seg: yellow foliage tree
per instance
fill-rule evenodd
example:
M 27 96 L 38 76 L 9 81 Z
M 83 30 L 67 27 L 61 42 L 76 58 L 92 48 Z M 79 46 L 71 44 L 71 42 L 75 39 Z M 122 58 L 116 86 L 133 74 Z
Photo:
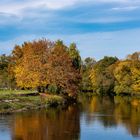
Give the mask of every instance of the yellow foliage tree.
M 114 75 L 116 79 L 115 92 L 119 94 L 121 93 L 132 94 L 136 94 L 140 93 L 140 61 L 138 60 L 123 60 L 125 61 L 120 61 L 116 66 L 114 70 Z
M 17 59 L 15 59 L 15 65 L 14 70 L 17 84 L 19 87 L 30 88 L 30 87 L 33 88 L 42 86 L 46 86 L 48 83 L 47 76 L 46 71 L 47 73 L 47 67 L 46 67 L 49 51 L 49 47 L 50 49 L 51 44 L 49 41 L 45 40 L 38 40 L 40 41 L 29 42 L 25 42 L 20 48 L 22 51 L 22 56 Z M 14 53 L 14 54 L 18 54 L 16 52 L 17 48 L 15 48 Z M 13 58 L 17 58 L 15 57 L 13 56 Z

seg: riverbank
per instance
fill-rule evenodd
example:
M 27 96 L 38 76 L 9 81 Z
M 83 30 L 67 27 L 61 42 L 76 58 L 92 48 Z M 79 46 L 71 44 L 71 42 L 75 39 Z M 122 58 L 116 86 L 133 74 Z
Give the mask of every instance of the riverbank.
M 14 93 L 14 94 L 13 94 L 4 93 L 0 94 L 0 114 L 8 114 L 16 112 L 20 112 L 30 110 L 38 109 L 42 108 L 55 107 L 59 107 L 59 106 L 63 107 L 67 103 L 65 98 L 60 96 L 54 95 L 47 95 L 37 94 L 31 93 L 33 94 L 28 93 L 22 94 L 18 94 Z
M 22 112 L 30 110 L 37 110 L 43 108 L 48 108 L 52 107 L 57 108 L 63 108 L 67 107 L 70 104 L 77 103 L 77 101 L 78 100 L 78 102 L 82 102 L 80 101 L 87 97 L 89 98 L 97 95 L 92 93 L 82 93 L 77 97 L 79 98 L 76 100 L 60 96 L 51 94 L 40 93 L 40 95 L 37 91 L 31 90 L 15 90 L 11 91 L 7 90 L 0 90 L 0 114 L 9 114 L 17 112 Z M 131 97 L 133 96 L 125 96 L 127 100 L 132 100 L 132 104 L 138 104 L 136 99 L 138 98 L 138 97 L 135 99 Z M 111 96 L 116 98 L 114 100 L 116 101 L 116 99 L 121 98 L 121 96 Z M 118 99 L 117 101 L 118 102 Z

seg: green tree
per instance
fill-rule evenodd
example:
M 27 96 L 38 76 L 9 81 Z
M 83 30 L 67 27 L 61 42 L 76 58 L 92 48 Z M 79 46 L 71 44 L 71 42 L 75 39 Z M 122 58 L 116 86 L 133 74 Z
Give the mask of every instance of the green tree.
M 130 59 L 132 60 L 127 60 L 121 61 L 117 64 L 115 69 L 114 70 L 114 75 L 116 80 L 115 89 L 114 89 L 117 94 L 128 94 L 133 95 L 131 94 L 136 94 L 140 93 L 140 61 L 137 59 Z
M 71 57 L 73 65 L 75 68 L 75 69 L 79 69 L 80 71 L 81 67 L 81 61 L 82 63 L 81 58 L 81 57 L 75 43 L 71 43 L 68 49 L 70 57 Z
M 108 94 L 113 93 L 114 88 L 115 80 L 113 73 L 114 65 L 112 64 L 115 64 L 118 60 L 118 58 L 114 57 L 109 57 L 105 56 L 104 58 L 97 62 L 95 66 L 93 68 L 91 72 L 90 77 L 94 90 L 99 94 Z
M 0 57 L 0 88 L 9 88 L 9 89 L 13 87 L 13 84 L 15 84 L 14 81 L 13 82 L 9 71 L 9 66 L 11 62 L 10 56 L 2 55 Z
M 96 63 L 95 59 L 88 57 L 87 58 L 86 57 L 82 63 L 82 71 L 81 69 L 82 76 L 81 89 L 84 91 L 88 91 L 86 92 L 91 91 L 93 90 L 92 84 L 90 78 L 90 72 L 93 67 Z

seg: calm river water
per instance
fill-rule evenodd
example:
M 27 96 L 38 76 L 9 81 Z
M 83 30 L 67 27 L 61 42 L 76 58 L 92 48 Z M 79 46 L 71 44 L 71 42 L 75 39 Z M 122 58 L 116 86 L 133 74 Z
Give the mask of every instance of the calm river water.
M 135 98 L 132 99 L 127 97 L 123 98 L 121 97 L 117 97 L 113 98 L 105 97 L 104 98 L 95 96 L 91 98 L 82 98 L 82 104 L 70 106 L 67 108 L 62 110 L 58 109 L 54 109 L 35 111 L 30 111 L 23 113 L 19 113 L 11 115 L 5 116 L 0 116 L 0 140 L 140 140 L 140 100 Z

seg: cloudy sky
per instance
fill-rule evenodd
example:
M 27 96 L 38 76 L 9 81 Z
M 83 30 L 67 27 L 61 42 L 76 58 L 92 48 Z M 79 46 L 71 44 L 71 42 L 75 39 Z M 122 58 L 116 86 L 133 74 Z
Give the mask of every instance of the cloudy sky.
M 35 39 L 42 38 L 47 38 L 53 40 L 62 39 L 67 45 L 71 42 L 77 43 L 78 48 L 83 58 L 89 56 L 99 59 L 106 55 L 112 56 L 116 56 L 123 59 L 126 55 L 135 51 L 140 51 L 140 0 L 0 0 L 0 54 L 6 53 L 9 54 L 16 43 L 17 44 L 21 44 L 25 41 L 31 41 Z

